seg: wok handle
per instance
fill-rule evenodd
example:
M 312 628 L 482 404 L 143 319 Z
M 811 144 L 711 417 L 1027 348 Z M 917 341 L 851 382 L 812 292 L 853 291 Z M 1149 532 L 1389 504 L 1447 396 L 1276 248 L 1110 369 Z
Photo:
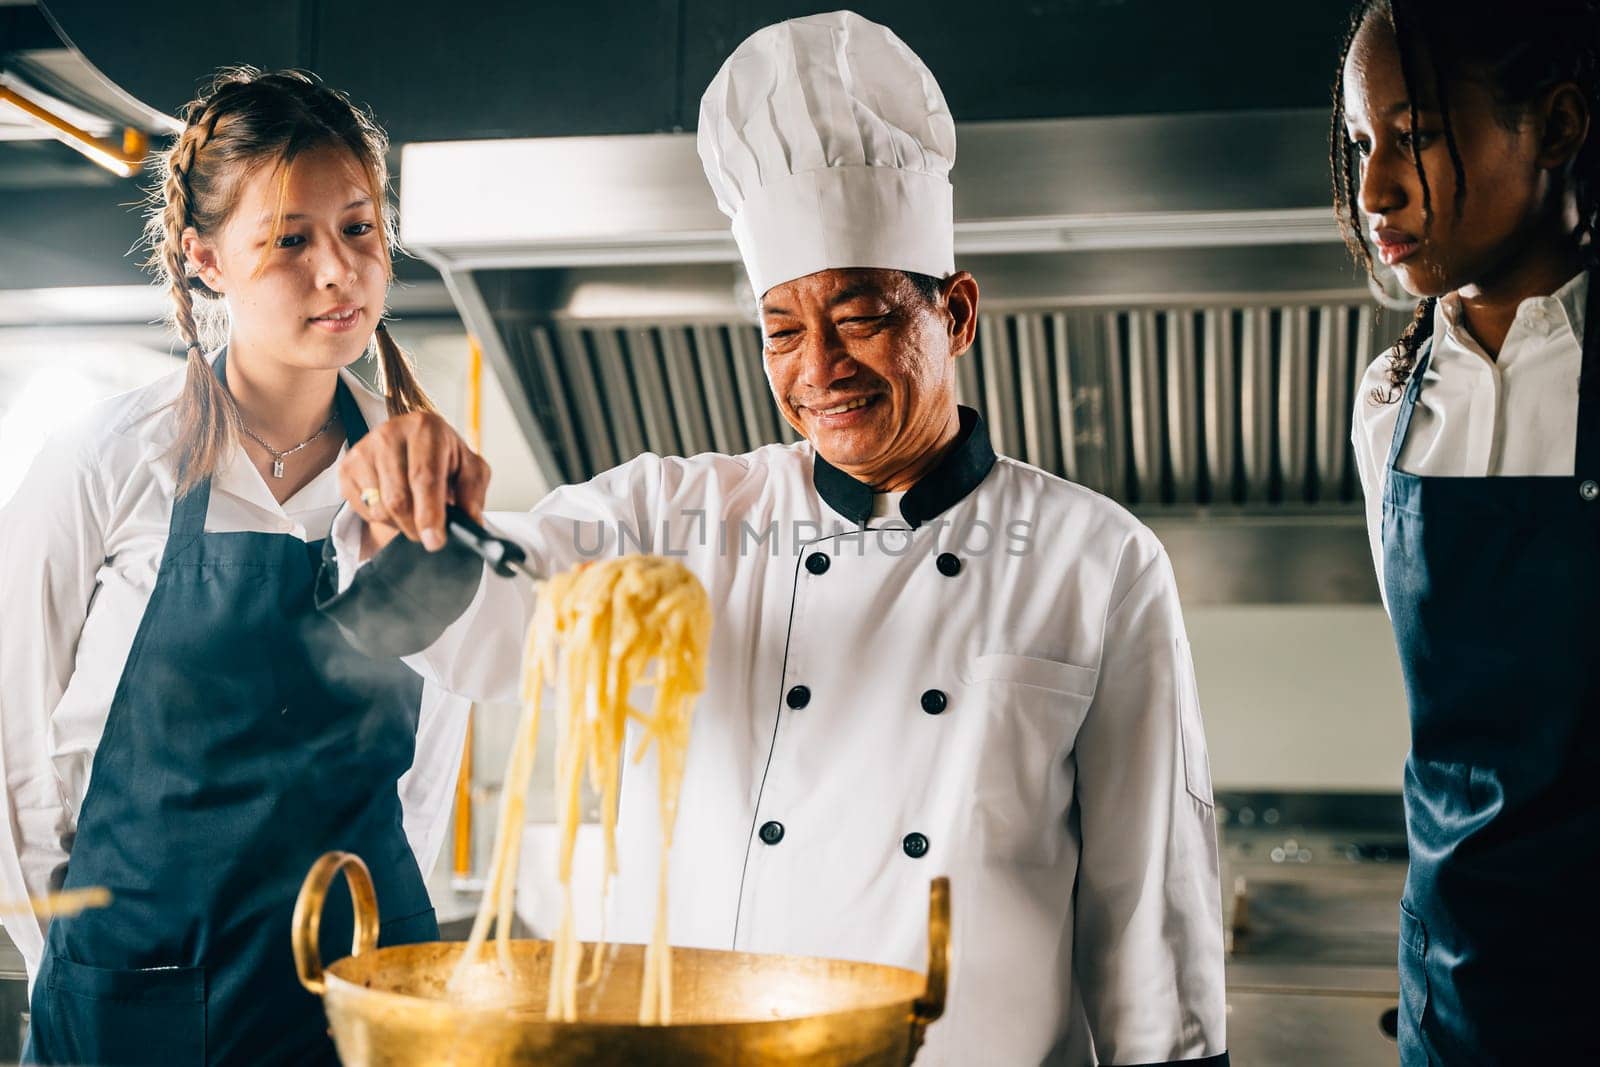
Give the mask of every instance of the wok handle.
M 379 933 L 379 916 L 375 890 L 368 869 L 359 856 L 349 852 L 331 851 L 322 855 L 308 872 L 297 898 L 292 921 L 292 942 L 296 968 L 300 982 L 311 993 L 321 996 L 326 988 L 319 944 L 319 931 L 324 902 L 334 876 L 343 868 L 352 899 L 354 922 L 351 956 L 358 955 L 375 947 Z
M 912 1004 L 912 1030 L 908 1064 L 914 1059 L 923 1041 L 927 1026 L 941 1017 L 944 1012 L 949 975 L 951 916 L 949 879 L 944 875 L 934 879 L 930 886 L 929 929 L 929 958 L 925 993 Z

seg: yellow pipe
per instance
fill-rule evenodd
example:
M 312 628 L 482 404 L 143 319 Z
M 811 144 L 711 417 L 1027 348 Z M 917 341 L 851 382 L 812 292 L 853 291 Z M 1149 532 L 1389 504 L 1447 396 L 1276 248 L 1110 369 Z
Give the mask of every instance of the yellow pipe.
M 143 132 L 130 127 L 125 129 L 120 147 L 99 139 L 24 96 L 4 86 L 0 86 L 0 103 L 9 103 L 51 130 L 57 138 L 102 167 L 122 177 L 132 177 L 141 170 L 149 152 L 149 139 Z
M 473 709 L 469 707 L 461 764 L 456 785 L 453 833 L 453 860 L 452 873 L 456 879 L 464 880 L 470 878 L 472 871 L 472 808 L 471 797 L 473 766 L 474 731 L 473 726 Z
M 463 880 L 470 877 L 472 868 L 472 812 L 471 791 L 473 768 L 473 711 L 469 707 L 464 749 L 456 785 L 453 836 L 453 875 Z M 469 445 L 476 451 L 481 451 L 482 381 L 482 352 L 476 338 L 468 334 L 469 352 L 466 394 L 466 435 Z
M 476 451 L 481 451 L 482 421 L 482 354 L 481 347 L 476 338 L 468 335 L 469 350 L 466 423 L 468 444 Z

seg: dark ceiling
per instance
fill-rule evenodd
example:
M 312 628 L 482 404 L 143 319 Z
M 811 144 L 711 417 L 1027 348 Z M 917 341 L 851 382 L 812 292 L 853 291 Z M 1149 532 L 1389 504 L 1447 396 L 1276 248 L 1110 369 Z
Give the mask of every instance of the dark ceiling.
M 816 5 L 728 0 L 591 0 L 587 2 L 304 0 L 191 6 L 97 0 L 46 0 L 43 8 L 0 0 L 0 64 L 12 53 L 70 45 L 113 82 L 148 105 L 174 113 L 217 65 L 309 68 L 372 107 L 395 141 L 629 133 L 693 129 L 700 91 L 738 40 L 766 23 L 819 9 Z M 908 0 L 868 0 L 855 9 L 894 28 L 937 74 L 957 121 L 1318 106 L 1325 103 L 1348 0 Z M 138 182 L 115 179 L 53 141 L 0 141 L 0 288 L 133 282 L 141 277 L 126 252 L 138 236 Z M 402 272 L 415 277 L 429 273 L 418 264 Z

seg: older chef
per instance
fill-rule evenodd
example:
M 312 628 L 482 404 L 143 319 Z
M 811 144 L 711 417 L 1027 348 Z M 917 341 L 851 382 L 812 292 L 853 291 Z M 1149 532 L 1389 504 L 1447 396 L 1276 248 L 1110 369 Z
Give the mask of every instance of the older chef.
M 780 410 L 806 440 L 740 455 L 641 456 L 584 484 L 559 488 L 527 514 L 493 516 L 493 524 L 526 547 L 535 569 L 548 574 L 604 553 L 643 550 L 680 556 L 709 589 L 716 615 L 708 683 L 694 723 L 672 860 L 670 936 L 682 945 L 863 959 L 919 969 L 926 963 L 926 885 L 938 873 L 952 878 L 956 966 L 947 1017 L 932 1028 L 921 1063 L 1225 1063 L 1223 962 L 1213 808 L 1201 719 L 1172 572 L 1156 537 L 1111 500 L 993 452 L 981 418 L 955 402 L 955 362 L 974 342 L 979 287 L 953 264 L 952 189 L 954 126 L 934 76 L 888 29 L 842 11 L 788 21 L 754 33 L 727 61 L 703 96 L 698 146 L 760 302 L 766 370 Z M 408 619 L 416 670 L 463 694 L 512 698 L 532 590 L 445 552 L 430 556 L 400 541 L 363 565 L 327 607 L 357 633 L 380 642 L 393 605 L 428 603 Z M 346 457 L 340 478 L 354 509 L 336 527 L 341 560 L 371 551 L 399 531 L 437 548 L 446 485 L 471 510 L 481 501 L 486 469 L 436 417 L 400 416 L 378 427 Z M 643 940 L 654 907 L 657 829 L 654 767 L 630 765 L 622 793 L 617 928 Z

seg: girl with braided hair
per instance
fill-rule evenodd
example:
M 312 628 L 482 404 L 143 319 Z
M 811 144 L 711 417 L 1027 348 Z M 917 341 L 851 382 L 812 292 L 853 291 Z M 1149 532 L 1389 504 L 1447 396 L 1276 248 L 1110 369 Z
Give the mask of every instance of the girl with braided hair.
M 1374 252 L 1422 302 L 1399 343 L 1369 368 L 1356 406 L 1353 435 L 1375 558 L 1401 659 L 1413 731 L 1404 782 L 1410 863 L 1401 909 L 1399 1043 L 1404 1065 L 1600 1061 L 1600 1031 L 1592 1022 L 1593 979 L 1580 979 L 1600 949 L 1600 570 L 1600 326 L 1600 287 L 1592 278 L 1600 200 L 1600 150 L 1593 127 L 1600 108 L 1600 11 L 1587 0 L 1366 0 L 1355 10 L 1335 89 L 1332 143 L 1336 204 L 1352 247 L 1370 269 Z
M 0 760 L 6 780 L 0 842 L 0 897 L 85 886 L 108 887 L 112 905 L 43 927 L 26 917 L 7 921 L 32 979 L 29 1062 L 117 1064 L 333 1063 L 320 1002 L 299 987 L 290 950 L 290 919 L 300 880 L 322 852 L 355 851 L 370 865 L 385 918 L 382 943 L 434 940 L 438 932 L 422 876 L 441 845 L 465 721 L 465 703 L 428 687 L 400 662 L 367 657 L 314 609 L 321 546 L 340 504 L 337 459 L 375 423 L 432 406 L 382 322 L 393 243 L 382 130 L 347 98 L 303 74 L 229 70 L 187 108 L 185 129 L 164 157 L 149 213 L 150 264 L 172 295 L 173 320 L 187 356 L 183 371 L 101 405 L 45 448 L 0 520 L 0 677 Z M 337 891 L 322 922 L 325 945 L 351 935 L 350 903 Z M 347 369 L 375 344 L 385 393 L 373 393 Z

